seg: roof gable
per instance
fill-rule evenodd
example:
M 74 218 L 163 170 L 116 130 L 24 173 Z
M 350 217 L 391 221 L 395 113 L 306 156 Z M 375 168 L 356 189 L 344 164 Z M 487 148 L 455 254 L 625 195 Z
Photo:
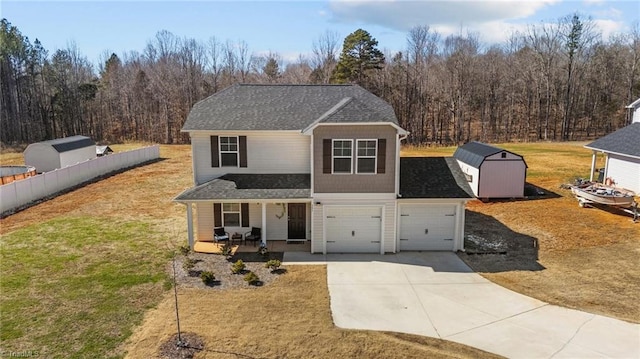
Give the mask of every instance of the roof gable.
M 636 122 L 631 124 L 605 136 L 600 138 L 595 141 L 584 146 L 587 148 L 604 152 L 613 153 L 633 157 L 640 158 L 640 122 Z
M 220 130 L 301 130 L 318 121 L 333 123 L 362 122 L 383 122 L 392 123 L 397 126 L 398 122 L 392 107 L 383 100 L 357 85 L 280 85 L 236 84 L 209 97 L 195 104 L 188 116 L 181 131 Z

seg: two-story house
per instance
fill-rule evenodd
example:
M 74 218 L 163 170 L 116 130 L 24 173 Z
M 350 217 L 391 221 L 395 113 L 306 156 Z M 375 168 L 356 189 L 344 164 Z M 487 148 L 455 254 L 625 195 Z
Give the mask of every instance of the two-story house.
M 463 250 L 465 202 L 474 197 L 455 160 L 451 158 L 400 158 L 400 144 L 407 134 L 399 125 L 392 107 L 384 101 L 357 85 L 256 85 L 240 84 L 232 86 L 197 103 L 190 112 L 182 130 L 191 136 L 194 186 L 176 197 L 174 201 L 186 204 L 189 242 L 193 249 L 194 241 L 212 241 L 214 227 L 224 227 L 227 232 L 247 232 L 252 226 L 261 228 L 263 242 L 274 240 L 310 240 L 312 253 L 353 252 L 383 253 L 404 250 Z

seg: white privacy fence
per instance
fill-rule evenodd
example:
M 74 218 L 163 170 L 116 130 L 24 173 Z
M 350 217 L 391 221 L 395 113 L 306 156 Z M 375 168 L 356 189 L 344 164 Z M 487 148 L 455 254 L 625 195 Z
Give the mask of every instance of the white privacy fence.
M 35 201 L 109 173 L 159 158 L 159 145 L 152 146 L 125 152 L 115 153 L 89 160 L 41 174 L 0 186 L 0 213 L 16 209 L 29 203 Z

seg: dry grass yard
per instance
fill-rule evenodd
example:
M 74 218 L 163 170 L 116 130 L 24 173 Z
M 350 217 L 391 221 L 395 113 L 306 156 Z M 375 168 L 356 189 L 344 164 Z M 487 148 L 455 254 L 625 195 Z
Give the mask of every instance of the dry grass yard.
M 34 351 L 45 357 L 158 357 L 160 344 L 175 333 L 175 314 L 167 269 L 171 254 L 186 239 L 186 216 L 184 206 L 171 202 L 172 198 L 192 183 L 190 146 L 161 146 L 161 160 L 88 185 L 0 220 L 0 298 L 2 350 L 15 352 Z M 459 255 L 485 277 L 508 288 L 556 304 L 640 323 L 640 312 L 635 302 L 640 295 L 640 268 L 638 264 L 640 224 L 633 224 L 628 216 L 597 209 L 581 209 L 567 190 L 559 189 L 559 185 L 588 175 L 591 154 L 578 143 L 507 144 L 503 147 L 523 155 L 529 165 L 528 180 L 549 194 L 538 199 L 484 203 L 473 201 L 468 205 L 467 230 L 469 237 L 499 249 L 502 254 Z M 273 357 L 308 358 L 359 357 L 459 358 L 493 356 L 452 342 L 399 334 L 335 329 L 331 320 L 325 270 L 323 266 L 293 266 L 264 287 L 223 290 L 178 287 L 182 329 L 203 337 L 206 349 L 195 356 L 199 358 Z M 405 148 L 403 156 L 427 156 L 450 155 L 454 148 Z M 0 155 L 0 164 L 22 164 L 22 156 L 8 151 Z M 111 146 L 116 152 L 141 145 L 132 144 Z
M 533 144 L 503 144 L 499 146 L 524 156 L 528 166 L 527 181 L 545 191 L 547 195 L 536 199 L 512 201 L 496 201 L 488 203 L 473 201 L 468 204 L 466 234 L 482 238 L 487 241 L 501 244 L 507 254 L 474 255 L 460 254 L 461 258 L 488 279 L 505 287 L 550 303 L 640 323 L 640 308 L 635 300 L 640 296 L 640 266 L 637 258 L 640 253 L 640 223 L 633 223 L 629 214 L 592 208 L 579 208 L 570 191 L 558 188 L 561 183 L 571 183 L 577 177 L 588 178 L 591 160 L 591 152 L 581 146 L 585 143 L 537 143 Z M 436 156 L 453 154 L 456 148 L 405 148 L 402 156 Z
M 186 239 L 186 216 L 184 207 L 171 201 L 181 190 L 189 187 L 192 181 L 190 146 L 160 146 L 163 160 L 115 175 L 39 204 L 0 220 L 0 305 L 1 319 L 0 336 L 3 351 L 36 353 L 43 357 L 69 357 L 86 358 L 127 356 L 146 358 L 157 357 L 161 341 L 175 332 L 175 315 L 167 270 L 171 254 Z M 291 267 L 273 283 L 262 287 L 218 291 L 210 289 L 180 289 L 182 329 L 204 337 L 207 350 L 197 357 L 255 357 L 259 358 L 290 357 L 326 358 L 358 356 L 362 357 L 457 358 L 496 357 L 487 353 L 455 343 L 413 336 L 337 329 L 331 324 L 325 268 L 317 267 Z M 0 155 L 0 164 L 22 164 L 22 155 L 8 152 Z M 141 145 L 111 145 L 116 152 Z

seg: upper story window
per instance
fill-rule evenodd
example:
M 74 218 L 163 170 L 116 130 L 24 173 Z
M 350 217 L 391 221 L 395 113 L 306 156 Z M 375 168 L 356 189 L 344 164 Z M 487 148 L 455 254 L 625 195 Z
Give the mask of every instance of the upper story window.
M 385 174 L 386 170 L 386 156 L 387 140 L 383 138 L 377 139 L 334 139 L 326 138 L 322 140 L 322 174 Z
M 239 153 L 238 148 L 238 137 L 234 136 L 230 137 L 219 136 L 220 150 L 220 160 L 221 166 L 238 167 L 238 157 Z
M 377 144 L 378 140 L 357 140 L 357 151 L 356 172 L 360 174 L 365 173 L 375 174 L 376 172 Z
M 353 140 L 333 140 L 332 151 L 333 157 L 332 155 L 333 173 L 338 173 L 351 174 L 352 172 L 352 159 L 353 149 L 352 151 L 353 144 Z

